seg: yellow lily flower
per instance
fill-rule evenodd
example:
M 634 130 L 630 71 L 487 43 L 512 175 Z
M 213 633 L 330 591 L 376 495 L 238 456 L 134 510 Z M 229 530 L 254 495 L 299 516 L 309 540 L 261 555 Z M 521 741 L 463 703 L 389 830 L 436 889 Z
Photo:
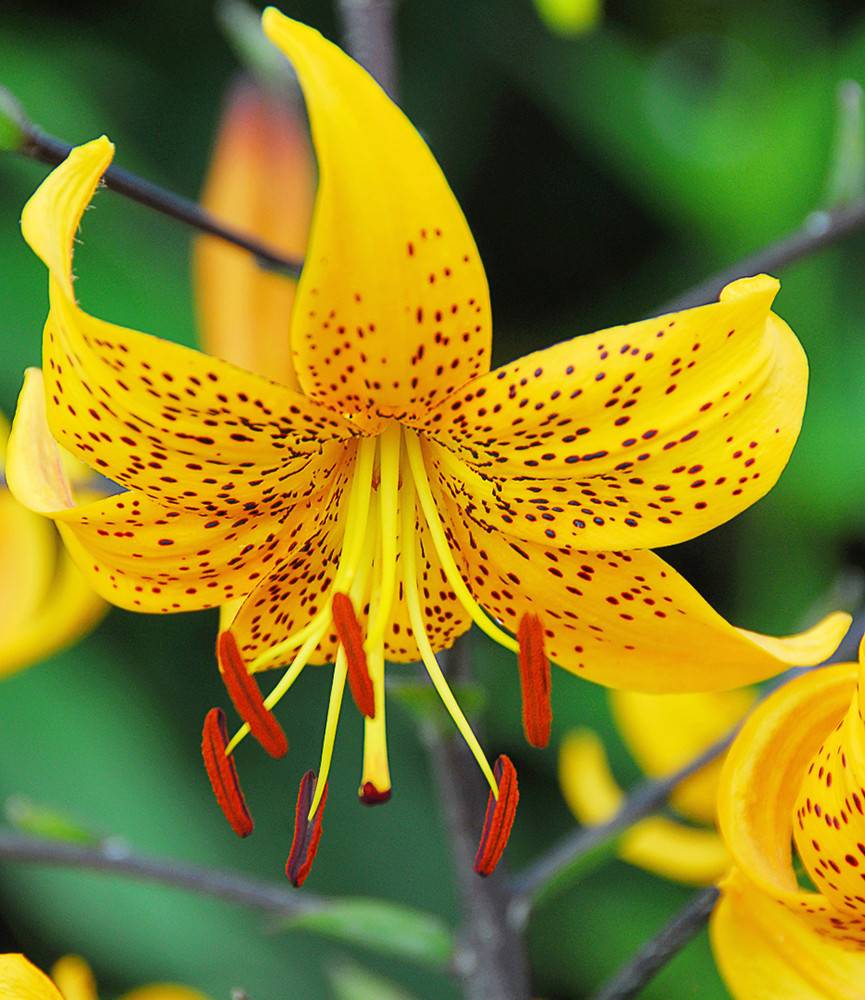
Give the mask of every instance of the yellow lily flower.
M 0 959 L 0 997 L 16 1000 L 98 1000 L 95 981 L 92 972 L 86 962 L 78 956 L 65 956 L 54 965 L 50 978 L 34 966 L 22 954 L 1 954 Z M 209 1000 L 204 994 L 186 987 L 170 984 L 153 984 L 128 992 L 119 1000 Z
M 865 701 L 865 642 L 857 664 L 839 664 L 804 675 L 775 692 L 749 717 L 728 755 L 722 773 L 718 797 L 721 830 L 736 866 L 721 884 L 722 897 L 711 918 L 711 942 L 721 972 L 736 1000 L 764 997 L 774 1000 L 861 1000 L 865 993 L 865 726 L 862 706 Z M 814 888 L 801 888 L 793 862 L 791 842 Z
M 5 677 L 56 652 L 75 641 L 93 626 L 104 613 L 106 605 L 84 578 L 68 553 L 59 545 L 55 528 L 50 522 L 20 504 L 5 485 L 5 467 L 8 425 L 0 415 L 0 564 L 5 568 L 0 577 L 0 678 Z
M 668 695 L 655 695 L 625 691 L 610 692 L 612 712 L 629 752 L 647 775 L 656 779 L 672 773 L 718 740 L 749 711 L 756 695 L 749 688 L 732 691 Z M 712 884 L 730 868 L 730 857 L 714 826 L 721 760 L 715 760 L 679 784 L 671 797 L 671 806 L 687 823 L 665 816 L 652 816 L 630 827 L 621 837 L 617 852 L 623 860 L 668 879 L 695 885 Z M 601 740 L 594 731 L 583 729 L 566 734 L 559 753 L 559 780 L 565 800 L 579 822 L 590 826 L 610 819 L 624 803 L 625 794 L 615 781 Z
M 78 225 L 114 152 L 106 137 L 79 147 L 45 180 L 22 213 L 24 236 L 49 269 L 50 310 L 44 342 L 44 373 L 27 373 L 11 445 L 10 484 L 24 503 L 55 518 L 73 553 L 105 597 L 129 609 L 165 613 L 242 601 L 217 641 L 220 670 L 244 724 L 229 742 L 223 712 L 215 708 L 207 717 L 202 750 L 218 801 L 241 836 L 252 831 L 231 753 L 250 730 L 274 757 L 286 752 L 286 738 L 271 712 L 309 663 L 335 663 L 320 768 L 302 781 L 289 876 L 302 881 L 317 842 L 334 738 L 346 683 L 366 720 L 361 796 L 367 803 L 386 800 L 391 788 L 385 737 L 384 662 L 422 661 L 491 787 L 477 870 L 491 871 L 506 842 L 518 796 L 513 766 L 504 755 L 491 768 L 435 658 L 474 622 L 489 636 L 520 656 L 527 735 L 541 745 L 549 734 L 549 658 L 579 676 L 612 686 L 659 691 L 726 689 L 825 658 L 847 628 L 848 616 L 834 614 L 804 634 L 778 639 L 732 627 L 647 546 L 683 541 L 725 521 L 764 495 L 780 474 L 799 432 L 808 370 L 796 336 L 770 309 L 779 283 L 766 275 L 730 284 L 719 303 L 580 337 L 490 372 L 491 309 L 483 267 L 463 214 L 422 137 L 363 69 L 318 33 L 270 9 L 263 14 L 263 30 L 293 63 L 307 102 L 320 175 L 309 244 L 287 334 L 299 390 L 89 315 L 77 303 L 72 288 L 72 248 Z M 52 452 L 54 440 L 129 489 L 128 494 L 95 504 L 74 506 Z M 287 672 L 264 699 L 254 673 L 288 663 Z

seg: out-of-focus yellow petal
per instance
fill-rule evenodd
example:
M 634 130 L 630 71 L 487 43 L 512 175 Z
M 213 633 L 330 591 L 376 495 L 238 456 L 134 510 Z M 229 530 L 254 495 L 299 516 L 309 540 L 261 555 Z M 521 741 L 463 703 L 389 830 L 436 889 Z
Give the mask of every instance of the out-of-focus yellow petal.
M 289 99 L 281 98 L 245 80 L 236 85 L 228 98 L 201 200 L 204 207 L 223 220 L 294 258 L 304 257 L 314 195 L 314 167 L 311 149 L 302 118 Z M 195 289 L 202 345 L 207 352 L 295 389 L 298 385 L 291 357 L 290 320 L 295 294 L 295 281 L 262 269 L 251 254 L 215 237 L 205 236 L 196 241 L 194 256 Z
M 861 1000 L 865 994 L 865 954 L 853 952 L 816 934 L 807 924 L 749 882 L 741 872 L 735 869 L 722 885 L 722 896 L 711 917 L 710 940 L 721 975 L 735 1000 Z
M 24 208 L 21 227 L 32 248 L 49 267 L 50 311 L 42 344 L 50 431 L 62 446 L 111 479 L 164 504 L 209 515 L 233 514 L 230 503 L 249 503 L 248 517 L 258 516 L 268 496 L 267 513 L 274 514 L 314 491 L 315 479 L 329 467 L 345 441 L 357 433 L 346 421 L 300 394 L 201 353 L 96 319 L 79 308 L 72 294 L 72 243 L 81 217 L 112 157 L 114 147 L 104 138 L 74 149 L 66 160 L 49 175 Z
M 84 577 L 69 554 L 58 546 L 57 569 L 43 604 L 33 610 L 33 614 L 12 630 L 0 632 L 0 678 L 49 656 L 74 642 L 92 628 L 107 611 L 106 604 Z
M 535 0 L 536 7 L 542 19 L 556 33 L 566 36 L 573 36 L 581 34 L 589 30 L 597 24 L 602 14 L 602 0 Z
M 42 603 L 50 588 L 58 556 L 56 534 L 50 522 L 22 506 L 6 489 L 0 489 L 0 637 L 5 637 L 20 627 Z
M 769 895 L 822 935 L 850 941 L 850 935 L 862 936 L 852 925 L 860 920 L 848 911 L 838 911 L 822 894 L 799 889 L 791 857 L 794 807 L 802 779 L 813 756 L 844 717 L 856 689 L 857 667 L 849 663 L 816 670 L 783 686 L 756 708 L 745 724 L 727 755 L 721 778 L 718 802 L 720 829 L 737 866 L 760 891 Z
M 136 989 L 124 995 L 120 1000 L 208 1000 L 207 996 L 200 992 L 187 987 L 171 984 L 154 984 Z
M 18 499 L 28 507 L 54 519 L 73 558 L 94 588 L 112 603 L 138 611 L 167 612 L 212 607 L 246 594 L 273 569 L 275 556 L 287 559 L 317 528 L 318 496 L 330 486 L 330 474 L 324 477 L 316 495 L 297 503 L 282 518 L 252 517 L 250 512 L 234 508 L 232 515 L 205 517 L 176 508 L 167 508 L 135 491 L 76 505 L 57 446 L 48 429 L 42 377 L 38 369 L 27 370 L 9 443 L 7 472 L 9 484 Z
M 67 955 L 57 961 L 51 971 L 52 979 L 63 996 L 63 1000 L 98 1000 L 96 984 L 92 971 L 87 962 L 81 957 L 74 955 Z
M 48 978 L 21 954 L 1 954 L 0 959 L 0 997 L 18 1000 L 65 1000 Z
M 417 413 L 489 367 L 491 327 L 488 290 L 484 271 L 468 225 L 436 161 L 414 127 L 363 68 L 313 30 L 268 7 L 263 16 L 264 33 L 292 60 L 307 102 L 319 172 L 319 182 L 311 234 L 292 323 L 295 368 L 302 388 L 312 397 L 368 422 L 376 419 L 371 413 Z
M 721 840 L 714 830 L 686 826 L 662 816 L 654 816 L 641 821 L 624 833 L 620 841 L 619 856 L 626 861 L 668 879 L 698 885 L 712 883 L 729 868 L 730 859 Z M 575 816 L 584 824 L 593 825 L 609 819 L 622 804 L 624 796 L 611 774 L 601 740 L 591 731 L 579 731 L 568 735 L 563 742 L 559 759 L 559 777 L 565 799 Z
M 580 676 L 607 686 L 660 693 L 717 690 L 739 687 L 776 674 L 789 664 L 810 665 L 823 660 L 835 649 L 849 626 L 850 615 L 835 613 L 807 632 L 765 643 L 763 638 L 730 625 L 670 566 L 650 551 L 592 552 L 559 549 L 513 539 L 501 533 L 486 530 L 473 520 L 468 502 L 459 506 L 441 489 L 437 498 L 454 545 L 454 553 L 467 584 L 480 604 L 515 634 L 522 614 L 539 614 L 545 630 L 547 654 L 553 661 Z
M 762 497 L 778 479 L 798 436 L 806 398 L 807 364 L 800 344 L 788 326 L 770 311 L 779 282 L 764 275 L 728 285 L 717 303 L 584 336 L 524 357 L 464 386 L 426 415 L 422 429 L 445 449 L 429 453 L 454 494 L 467 489 L 476 507 L 476 519 L 524 540 L 594 549 L 646 548 L 667 545 L 694 537 L 730 519 Z
M 718 740 L 743 718 L 752 706 L 756 696 L 752 690 L 740 690 L 687 694 L 653 695 L 628 691 L 613 691 L 610 695 L 611 708 L 618 728 L 630 752 L 643 771 L 651 777 L 664 776 L 676 770 Z M 670 797 L 671 804 L 683 815 L 697 822 L 715 824 L 718 783 L 723 757 L 710 763 L 679 785 Z

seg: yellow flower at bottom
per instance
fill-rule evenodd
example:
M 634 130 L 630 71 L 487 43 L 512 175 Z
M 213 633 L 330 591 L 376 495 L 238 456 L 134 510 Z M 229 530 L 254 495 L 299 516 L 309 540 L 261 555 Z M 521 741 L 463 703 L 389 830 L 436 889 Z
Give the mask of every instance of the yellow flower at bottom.
M 861 1000 L 865 995 L 865 718 L 865 643 L 858 664 L 841 664 L 816 670 L 789 683 L 766 699 L 747 721 L 726 758 L 719 790 L 719 825 L 736 866 L 721 884 L 722 898 L 712 917 L 711 938 L 719 968 L 737 1000 Z M 814 888 L 800 888 L 791 850 L 793 845 Z
M 87 963 L 77 956 L 67 956 L 59 960 L 55 965 L 50 979 L 22 955 L 9 953 L 0 955 L 0 999 L 5 1000 L 98 1000 L 94 977 Z M 204 994 L 186 987 L 170 984 L 152 984 L 125 994 L 120 1000 L 209 1000 Z
M 847 628 L 848 616 L 833 614 L 807 633 L 779 639 L 732 627 L 650 548 L 692 538 L 733 517 L 765 494 L 780 475 L 798 434 L 806 396 L 807 364 L 796 336 L 771 309 L 779 283 L 765 274 L 728 285 L 715 304 L 582 336 L 492 370 L 490 293 L 477 247 L 459 205 L 421 135 L 362 68 L 316 32 L 268 8 L 262 17 L 266 35 L 293 63 L 306 100 L 320 177 L 304 266 L 287 326 L 293 372 L 281 383 L 89 315 L 74 298 L 71 252 L 80 221 L 114 153 L 104 136 L 76 149 L 42 184 L 21 215 L 24 236 L 48 268 L 50 309 L 43 346 L 43 370 L 27 373 L 15 423 L 13 488 L 24 503 L 56 520 L 78 562 L 106 597 L 132 610 L 166 613 L 230 605 L 218 643 L 219 666 L 243 725 L 230 740 L 220 709 L 207 718 L 202 749 L 216 796 L 240 835 L 252 831 L 235 772 L 234 749 L 249 732 L 275 757 L 288 743 L 271 712 L 311 663 L 334 664 L 319 771 L 302 783 L 290 878 L 304 878 L 317 840 L 334 742 L 346 686 L 366 721 L 359 794 L 366 803 L 385 801 L 391 792 L 385 721 L 385 662 L 421 661 L 490 785 L 490 810 L 477 866 L 486 873 L 505 842 L 519 792 L 507 757 L 490 764 L 435 658 L 473 623 L 520 658 L 532 741 L 543 744 L 549 729 L 549 662 L 604 685 L 662 692 L 730 688 L 826 658 Z M 55 441 L 129 491 L 97 504 L 71 505 L 51 451 Z M 287 669 L 265 698 L 252 675 L 277 666 Z
M 677 695 L 654 695 L 616 690 L 609 694 L 614 716 L 629 752 L 648 776 L 661 777 L 678 769 L 721 737 L 748 712 L 755 696 L 748 690 Z M 715 806 L 720 763 L 714 761 L 680 784 L 671 797 L 671 804 L 687 823 L 667 816 L 652 816 L 636 824 L 622 835 L 618 853 L 622 859 L 666 878 L 690 884 L 710 884 L 729 869 L 730 857 L 714 828 Z M 576 730 L 566 736 L 560 749 L 559 766 L 560 783 L 567 804 L 580 822 L 589 825 L 605 822 L 622 806 L 625 796 L 611 773 L 602 742 L 591 730 Z
M 0 415 L 0 679 L 47 657 L 75 641 L 93 626 L 105 612 L 106 605 L 86 580 L 66 549 L 61 545 L 55 528 L 48 519 L 29 510 L 12 495 L 5 483 L 5 465 L 8 425 Z

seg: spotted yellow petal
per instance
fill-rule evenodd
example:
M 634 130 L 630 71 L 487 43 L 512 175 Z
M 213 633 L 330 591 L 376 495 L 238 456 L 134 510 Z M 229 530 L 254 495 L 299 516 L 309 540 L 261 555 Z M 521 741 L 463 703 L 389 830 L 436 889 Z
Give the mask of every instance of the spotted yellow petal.
M 799 889 L 791 857 L 791 842 L 794 826 L 794 808 L 803 776 L 816 752 L 844 717 L 856 688 L 857 666 L 843 664 L 820 669 L 786 684 L 755 709 L 743 727 L 728 754 L 722 773 L 718 802 L 721 831 L 734 860 L 747 879 L 817 933 L 845 941 L 853 933 L 861 939 L 861 932 L 853 925 L 862 919 L 849 910 L 838 911 L 822 894 Z
M 662 816 L 654 816 L 641 821 L 626 831 L 621 837 L 618 854 L 623 860 L 668 879 L 694 885 L 711 884 L 729 868 L 730 859 L 715 829 L 691 827 Z M 585 730 L 570 733 L 563 742 L 559 758 L 559 777 L 565 800 L 578 820 L 588 825 L 604 822 L 618 810 L 624 801 L 624 795 L 610 771 L 602 743 L 594 733 Z
M 522 358 L 462 387 L 425 417 L 423 429 L 445 448 L 429 452 L 452 493 L 470 496 L 476 519 L 524 540 L 594 549 L 645 548 L 680 542 L 719 525 L 760 499 L 777 480 L 798 437 L 805 401 L 808 368 L 801 346 L 788 326 L 769 311 L 779 282 L 764 275 L 728 285 L 717 303 L 584 336 Z
M 93 318 L 78 307 L 72 293 L 72 244 L 82 215 L 113 155 L 113 146 L 104 137 L 77 148 L 48 177 L 23 209 L 22 228 L 26 239 L 49 268 L 50 311 L 45 330 L 43 352 L 51 431 L 59 443 L 93 468 L 163 504 L 222 517 L 244 502 L 249 516 L 283 510 L 310 491 L 312 481 L 333 456 L 324 454 L 355 433 L 343 419 L 295 392 L 203 354 Z
M 203 206 L 217 217 L 295 259 L 304 257 L 314 194 L 314 164 L 305 126 L 292 102 L 243 80 L 233 88 L 225 108 L 201 200 Z M 210 235 L 196 241 L 194 256 L 195 291 L 202 345 L 207 352 L 295 389 L 299 388 L 292 361 L 289 328 L 295 293 L 295 281 L 262 268 L 250 254 Z
M 10 488 L 25 506 L 53 518 L 77 564 L 96 590 L 113 603 L 138 611 L 165 612 L 210 607 L 248 593 L 269 571 L 271 561 L 280 553 L 289 552 L 315 529 L 316 493 L 273 517 L 256 517 L 234 506 L 230 516 L 204 516 L 174 507 L 165 507 L 136 490 L 76 505 L 57 444 L 48 430 L 42 377 L 38 369 L 29 369 L 26 375 L 9 443 L 7 472 Z M 335 466 L 323 479 L 326 485 Z
M 640 767 L 648 776 L 661 777 L 678 769 L 727 733 L 751 709 L 756 696 L 752 690 L 739 690 L 684 694 L 653 695 L 629 691 L 611 691 L 610 702 L 614 718 L 626 745 Z M 722 758 L 710 763 L 680 784 L 671 795 L 671 805 L 687 819 L 714 825 L 717 808 L 717 790 Z
M 65 1000 L 47 977 L 20 954 L 1 954 L 0 959 L 0 997 L 18 1000 Z
M 467 223 L 439 167 L 417 130 L 363 69 L 315 31 L 268 8 L 263 17 L 264 31 L 294 64 L 307 104 L 320 174 L 312 230 L 292 323 L 295 368 L 303 391 L 341 411 L 367 415 L 358 419 L 374 420 L 374 413 L 416 413 L 489 367 L 491 327 L 489 297 L 484 271 Z
M 816 934 L 811 927 L 754 886 L 741 872 L 735 870 L 722 885 L 722 897 L 713 912 L 710 923 L 710 940 L 718 968 L 734 1000 L 862 1000 L 865 981 L 865 954 L 849 950 Z
M 52 979 L 62 994 L 65 1000 L 98 1000 L 95 978 L 87 962 L 81 957 L 74 955 L 67 955 L 57 961 L 51 971 Z
M 440 490 L 439 501 L 447 515 L 449 533 L 466 581 L 480 604 L 516 634 L 522 614 L 539 614 L 545 629 L 547 653 L 553 661 L 584 678 L 612 687 L 659 693 L 720 690 L 742 686 L 776 674 L 789 664 L 809 665 L 823 660 L 835 649 L 849 626 L 850 616 L 840 613 L 830 615 L 809 631 L 785 638 L 768 640 L 730 625 L 670 566 L 651 551 L 612 552 L 570 551 L 512 539 L 501 533 L 484 529 Z

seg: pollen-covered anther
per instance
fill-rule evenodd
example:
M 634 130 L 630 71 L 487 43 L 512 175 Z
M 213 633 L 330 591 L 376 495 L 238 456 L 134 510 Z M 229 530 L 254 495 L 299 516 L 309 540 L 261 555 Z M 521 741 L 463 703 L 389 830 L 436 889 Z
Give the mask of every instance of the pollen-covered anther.
M 526 613 L 521 618 L 518 630 L 520 680 L 521 684 L 523 729 L 526 739 L 533 747 L 544 748 L 549 742 L 552 718 L 550 662 L 545 652 L 543 626 L 539 617 L 532 613 Z
M 359 800 L 364 804 L 370 806 L 383 804 L 389 801 L 392 795 L 392 790 L 390 787 L 382 789 L 377 788 L 375 784 L 370 781 L 365 781 L 361 787 L 359 793 Z
M 327 796 L 327 788 L 326 783 L 319 805 L 313 818 L 309 820 L 309 812 L 316 789 L 317 777 L 313 770 L 308 770 L 301 780 L 297 799 L 294 832 L 292 844 L 286 864 L 286 874 L 293 886 L 300 887 L 308 876 L 315 858 L 322 832 L 322 818 Z
M 241 837 L 247 837 L 253 830 L 253 821 L 246 804 L 240 785 L 234 759 L 225 753 L 228 739 L 225 715 L 221 708 L 213 708 L 208 712 L 203 726 L 202 753 L 206 769 L 218 804 L 235 833 Z
M 488 876 L 494 871 L 506 847 L 514 821 L 519 795 L 516 771 L 510 759 L 505 755 L 500 755 L 494 766 L 494 773 L 498 788 L 498 799 L 490 792 L 480 841 L 474 862 L 474 871 L 481 876 Z
M 375 697 L 363 643 L 363 635 L 351 600 L 346 594 L 336 592 L 332 602 L 332 613 L 335 630 L 346 655 L 348 681 L 352 697 L 359 711 L 368 718 L 375 718 Z
M 272 713 L 266 707 L 255 679 L 250 675 L 234 635 L 231 631 L 223 631 L 217 639 L 217 655 L 222 678 L 235 709 L 244 721 L 249 725 L 251 733 L 269 755 L 274 758 L 280 758 L 287 753 L 288 743 L 284 732 Z

